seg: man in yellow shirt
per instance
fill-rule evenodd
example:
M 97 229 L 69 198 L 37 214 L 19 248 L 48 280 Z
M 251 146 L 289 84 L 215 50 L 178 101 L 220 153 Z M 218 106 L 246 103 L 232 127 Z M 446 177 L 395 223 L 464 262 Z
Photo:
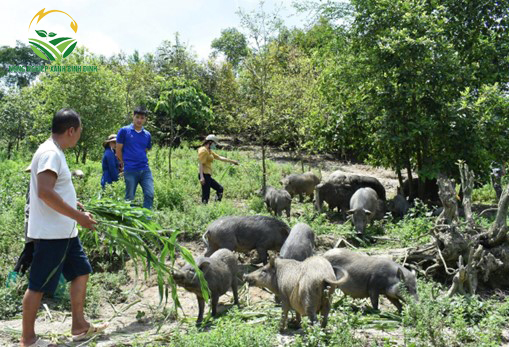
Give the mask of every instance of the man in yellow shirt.
M 212 177 L 212 163 L 215 159 L 237 165 L 239 164 L 237 161 L 228 159 L 220 156 L 213 151 L 216 147 L 218 143 L 218 140 L 216 136 L 211 134 L 206 137 L 202 146 L 198 149 L 199 167 L 199 178 L 202 188 L 202 203 L 207 204 L 210 196 L 210 188 L 216 189 L 217 201 L 221 201 L 223 192 L 223 187 L 216 181 Z

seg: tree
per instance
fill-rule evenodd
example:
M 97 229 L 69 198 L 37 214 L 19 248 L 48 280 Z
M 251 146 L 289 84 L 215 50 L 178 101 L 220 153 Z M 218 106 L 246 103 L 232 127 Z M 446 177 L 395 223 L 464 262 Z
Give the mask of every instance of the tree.
M 313 149 L 311 128 L 312 124 L 310 115 L 315 112 L 319 112 L 319 99 L 316 87 L 318 74 L 315 70 L 309 58 L 297 47 L 288 43 L 281 46 L 273 60 L 276 60 L 274 75 L 270 82 L 271 97 L 268 102 L 268 107 L 275 116 L 271 121 L 271 127 L 279 130 L 268 133 L 270 141 L 295 152 L 301 163 L 302 171 L 304 171 L 304 151 Z
M 155 135 L 157 140 L 161 143 L 169 146 L 169 172 L 170 176 L 172 172 L 171 162 L 172 148 L 175 142 L 179 137 L 184 135 L 192 137 L 204 132 L 213 119 L 213 114 L 210 108 L 210 99 L 201 90 L 196 82 L 188 80 L 182 77 L 173 77 L 168 79 L 158 78 L 160 87 L 159 98 L 152 102 L 155 117 L 154 124 L 157 131 Z
M 18 71 L 18 70 L 9 72 L 9 66 L 23 66 L 23 67 L 40 65 L 41 60 L 33 51 L 30 46 L 28 46 L 19 41 L 16 41 L 16 47 L 4 46 L 0 47 L 0 77 L 8 87 L 16 87 L 21 88 L 29 85 L 38 75 L 41 71 Z
M 266 189 L 266 142 L 267 134 L 271 129 L 269 122 L 273 115 L 268 114 L 267 104 L 270 97 L 269 83 L 273 75 L 273 69 L 271 65 L 270 42 L 276 42 L 280 30 L 282 26 L 282 21 L 276 13 L 269 14 L 263 10 L 263 1 L 261 1 L 257 12 L 247 13 L 239 11 L 242 26 L 246 29 L 248 33 L 247 37 L 253 42 L 243 66 L 244 70 L 241 72 L 241 76 L 244 80 L 245 86 L 251 96 L 251 100 L 248 100 L 248 113 L 251 113 L 252 121 L 260 143 L 262 148 L 262 189 Z
M 482 139 L 483 126 L 475 128 L 476 132 L 472 134 L 472 125 L 477 123 L 468 113 L 460 113 L 454 106 L 461 97 L 462 93 L 469 88 L 476 94 L 483 84 L 499 82 L 499 86 L 506 85 L 509 75 L 500 73 L 499 67 L 505 64 L 503 57 L 506 52 L 508 42 L 507 17 L 507 8 L 494 1 L 475 5 L 465 2 L 459 7 L 454 2 L 437 3 L 412 0 L 389 1 L 357 0 L 351 2 L 354 8 L 354 22 L 347 28 L 346 45 L 332 54 L 336 63 L 325 58 L 326 66 L 324 72 L 328 77 L 323 88 L 334 112 L 333 118 L 339 121 L 346 136 L 352 137 L 356 148 L 374 164 L 394 168 L 401 180 L 403 169 L 411 179 L 413 171 L 419 174 L 419 196 L 424 188 L 423 179 L 437 177 L 439 172 L 457 178 L 457 172 L 454 162 L 465 157 L 475 171 L 482 171 L 484 145 Z M 490 61 L 497 61 L 497 67 L 486 68 Z M 465 7 L 473 19 L 460 13 Z M 470 139 L 466 146 L 465 139 Z
M 175 35 L 175 42 L 173 43 L 169 40 L 163 41 L 160 47 L 157 48 L 155 58 L 156 70 L 159 75 L 170 77 L 177 76 L 184 77 L 191 80 L 196 79 L 199 74 L 201 67 L 197 62 L 196 56 L 187 45 L 186 43 L 181 41 L 178 31 Z
M 158 86 L 156 79 L 156 68 L 154 62 L 150 60 L 150 56 L 146 56 L 143 60 L 139 57 L 139 54 L 136 50 L 130 57 L 122 53 L 111 58 L 107 64 L 108 68 L 121 76 L 124 82 L 122 86 L 126 87 L 124 91 L 125 109 L 124 113 L 129 119 L 134 108 L 140 105 L 147 105 L 151 98 L 156 97 Z
M 54 113 L 61 108 L 70 107 L 77 111 L 81 116 L 83 128 L 80 140 L 74 150 L 77 163 L 80 158 L 84 164 L 90 151 L 98 157 L 100 157 L 102 147 L 100 145 L 107 135 L 115 133 L 123 122 L 124 108 L 123 82 L 120 76 L 101 64 L 97 58 L 85 49 L 77 49 L 67 60 L 67 65 L 98 65 L 97 72 L 46 72 L 41 77 L 41 86 L 42 90 L 41 97 L 46 102 L 37 109 L 39 128 L 46 129 Z M 47 131 L 42 131 L 41 137 L 47 136 Z
M 237 69 L 239 65 L 246 57 L 248 53 L 248 49 L 246 37 L 240 32 L 235 28 L 222 29 L 220 37 L 213 40 L 211 46 L 214 50 L 215 55 L 219 52 L 223 53 L 225 56 L 227 61 L 231 64 L 234 69 Z
M 34 116 L 31 111 L 41 102 L 37 97 L 38 93 L 36 92 L 34 87 L 26 87 L 19 90 L 10 89 L 4 97 L 0 105 L 0 121 L 2 125 L 0 129 L 0 137 L 6 141 L 7 149 L 7 158 L 10 159 L 13 149 L 19 150 L 20 142 L 26 138 L 30 130 L 33 129 L 34 121 Z

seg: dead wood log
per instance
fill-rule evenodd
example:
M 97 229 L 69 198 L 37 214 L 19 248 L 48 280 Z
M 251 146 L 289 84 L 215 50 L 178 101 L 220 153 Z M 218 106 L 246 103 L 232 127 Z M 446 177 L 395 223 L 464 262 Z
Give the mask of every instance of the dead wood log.
M 457 200 L 453 182 L 442 176 L 438 177 L 439 193 L 444 209 L 436 221 L 434 226 L 430 232 L 434 239 L 433 243 L 408 250 L 407 263 L 423 268 L 420 272 L 437 279 L 448 282 L 452 275 L 452 284 L 447 295 L 462 294 L 475 294 L 480 286 L 489 286 L 493 288 L 509 288 L 509 246 L 506 221 L 509 207 L 509 184 L 505 189 L 499 201 L 496 218 L 488 230 L 476 224 L 472 217 L 471 198 L 473 179 L 473 174 L 464 163 L 460 162 L 459 165 L 462 178 L 462 187 L 464 194 L 464 204 L 467 222 L 460 222 L 458 215 Z
M 473 171 L 469 170 L 468 166 L 464 161 L 460 160 L 456 163 L 458 164 L 461 178 L 461 184 L 463 195 L 463 206 L 464 210 L 465 218 L 469 225 L 473 225 L 474 223 L 472 216 L 472 200 L 471 200 L 474 183 L 474 175 Z
M 441 174 L 440 174 L 437 181 L 439 188 L 439 196 L 443 206 L 443 210 L 437 219 L 436 224 L 443 224 L 450 225 L 457 222 L 458 218 L 458 210 L 457 206 L 456 193 L 453 182 Z

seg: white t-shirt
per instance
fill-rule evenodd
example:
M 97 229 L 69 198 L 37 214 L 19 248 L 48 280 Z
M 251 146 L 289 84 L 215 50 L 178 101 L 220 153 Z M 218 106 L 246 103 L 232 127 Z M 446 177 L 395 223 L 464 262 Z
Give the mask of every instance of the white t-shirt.
M 65 156 L 61 149 L 57 147 L 51 138 L 40 145 L 33 157 L 31 165 L 30 194 L 30 207 L 28 227 L 28 237 L 35 239 L 62 239 L 76 237 L 78 233 L 76 226 L 76 222 L 72 219 L 59 213 L 50 207 L 42 200 L 38 197 L 37 174 L 47 170 L 51 170 L 57 174 L 57 179 L 54 188 L 55 192 L 62 197 L 65 202 L 74 208 L 77 207 L 76 193 L 71 178 L 71 173 L 67 165 Z

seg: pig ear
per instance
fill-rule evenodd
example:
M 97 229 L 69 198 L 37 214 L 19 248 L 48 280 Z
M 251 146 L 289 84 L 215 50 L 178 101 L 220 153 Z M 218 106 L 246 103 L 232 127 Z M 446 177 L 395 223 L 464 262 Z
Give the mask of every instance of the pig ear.
M 364 211 L 367 215 L 371 215 L 372 212 L 370 210 L 364 209 Z
M 397 273 L 397 277 L 401 280 L 399 281 L 404 281 L 405 279 L 405 277 L 402 269 L 400 268 L 398 268 Z
M 203 261 L 199 266 L 199 268 L 203 273 L 204 274 L 209 271 L 210 262 L 208 261 Z
M 352 213 L 353 215 L 354 211 L 355 210 L 351 209 L 347 211 L 347 214 L 351 215 Z

